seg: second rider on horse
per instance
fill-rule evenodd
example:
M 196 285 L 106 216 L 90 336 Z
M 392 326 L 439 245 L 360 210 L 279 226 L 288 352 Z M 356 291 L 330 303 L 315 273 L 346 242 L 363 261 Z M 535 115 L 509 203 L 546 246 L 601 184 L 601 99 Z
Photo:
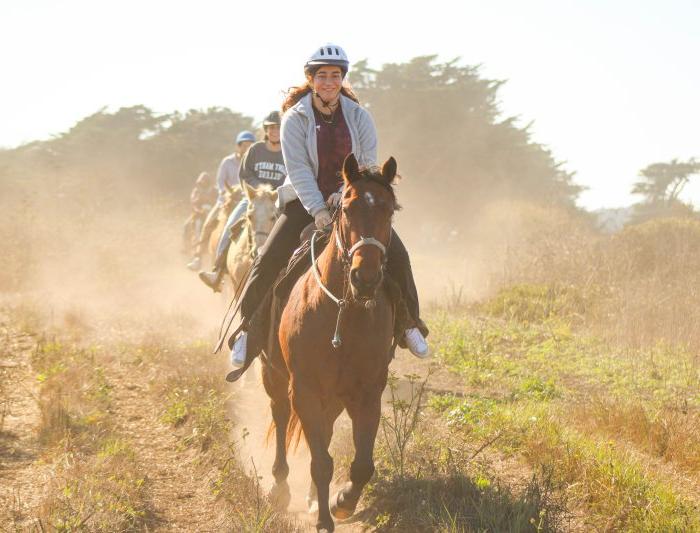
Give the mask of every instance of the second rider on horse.
M 237 135 L 236 142 L 236 147 L 233 153 L 223 158 L 219 166 L 216 179 L 216 188 L 218 195 L 216 203 L 207 216 L 201 230 L 193 258 L 187 266 L 191 270 L 198 271 L 201 266 L 201 258 L 204 247 L 217 223 L 218 215 L 225 202 L 226 195 L 229 188 L 239 185 L 239 168 L 241 160 L 248 149 L 256 140 L 255 136 L 252 132 L 244 130 Z
M 242 187 L 249 186 L 253 188 L 257 188 L 263 185 L 269 185 L 274 191 L 283 183 L 286 176 L 285 166 L 280 141 L 280 112 L 272 111 L 263 121 L 265 136 L 264 140 L 255 143 L 245 152 L 238 171 L 238 178 Z M 226 258 L 231 242 L 238 237 L 233 231 L 234 225 L 243 217 L 248 207 L 248 200 L 245 196 L 230 214 L 217 245 L 213 270 L 209 272 L 200 272 L 199 277 L 209 287 L 218 292 L 226 269 Z

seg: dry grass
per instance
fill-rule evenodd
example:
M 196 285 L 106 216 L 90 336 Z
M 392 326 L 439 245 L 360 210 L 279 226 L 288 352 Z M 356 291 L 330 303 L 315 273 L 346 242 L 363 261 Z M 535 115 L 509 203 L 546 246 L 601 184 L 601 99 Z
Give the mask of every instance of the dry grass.
M 689 409 L 687 405 L 654 407 L 640 401 L 618 400 L 603 398 L 592 398 L 588 403 L 579 406 L 574 412 L 577 425 L 595 432 L 606 433 L 612 438 L 622 441 L 627 441 L 633 446 L 650 455 L 670 462 L 696 474 L 700 473 L 700 411 Z
M 586 224 L 574 218 L 552 219 L 535 210 L 522 229 L 522 234 L 510 245 L 505 260 L 504 275 L 497 280 L 496 287 L 509 287 L 515 284 L 528 283 L 543 286 L 573 288 L 589 304 L 581 318 L 590 328 L 621 345 L 639 347 L 652 345 L 662 341 L 674 344 L 684 344 L 695 349 L 700 347 L 700 330 L 695 326 L 700 320 L 700 287 L 700 221 L 693 219 L 659 219 L 628 227 L 618 234 L 605 237 L 589 230 Z
M 38 430 L 39 440 L 43 447 L 45 459 L 55 463 L 55 475 L 46 488 L 46 493 L 38 513 L 41 523 L 57 531 L 123 531 L 143 528 L 152 518 L 148 480 L 143 477 L 137 456 L 129 443 L 120 436 L 117 422 L 110 414 L 111 387 L 104 374 L 105 354 L 96 349 L 86 349 L 54 341 L 39 343 L 33 357 L 33 366 L 41 383 L 39 405 L 41 418 Z
M 176 428 L 183 446 L 194 448 L 201 452 L 200 461 L 202 468 L 213 468 L 216 473 L 211 482 L 211 489 L 221 504 L 228 524 L 233 531 L 253 532 L 302 531 L 301 527 L 289 516 L 276 510 L 263 492 L 254 465 L 241 464 L 238 451 L 239 442 L 231 441 L 235 426 L 227 414 L 230 393 L 226 389 L 226 383 L 222 378 L 223 373 L 210 363 L 212 358 L 208 345 L 197 344 L 167 349 L 168 353 L 177 353 L 178 367 L 163 366 L 163 381 L 155 384 L 152 392 L 159 398 L 166 398 L 160 419 Z M 162 350 L 151 354 L 156 365 L 164 354 Z M 251 465 L 254 472 L 249 472 Z
M 638 338 L 627 338 L 624 348 L 620 337 L 612 339 L 601 320 L 601 310 L 615 300 L 615 291 L 592 291 L 576 285 L 543 285 L 530 283 L 504 288 L 493 298 L 460 314 L 435 313 L 431 324 L 437 355 L 454 371 L 464 376 L 474 389 L 474 396 L 463 399 L 450 397 L 432 401 L 455 430 L 474 443 L 497 437 L 496 445 L 505 452 L 525 459 L 534 468 L 549 471 L 556 486 L 562 486 L 570 504 L 582 513 L 587 526 L 599 530 L 660 531 L 692 531 L 700 528 L 700 512 L 696 502 L 676 486 L 668 470 L 697 475 L 700 372 L 696 354 L 686 346 L 662 342 L 638 345 Z M 661 458 L 670 468 L 655 468 Z
M 109 436 L 103 442 L 97 454 L 87 454 L 76 452 L 64 455 L 58 465 L 56 476 L 51 480 L 46 497 L 39 512 L 41 522 L 58 531 L 98 531 L 102 532 L 144 530 L 153 519 L 149 493 L 150 489 L 148 480 L 141 475 L 141 470 L 136 463 L 136 455 L 127 443 L 113 436 Z
M 384 416 L 376 452 L 377 474 L 366 490 L 363 500 L 366 507 L 364 519 L 375 525 L 378 531 L 446 531 L 558 531 L 565 518 L 564 508 L 548 476 L 526 474 L 517 482 L 502 480 L 482 454 L 492 445 L 493 441 L 475 443 L 461 438 L 425 408 L 424 402 L 428 377 L 421 380 L 410 374 L 401 389 L 395 376 L 390 379 L 391 398 Z

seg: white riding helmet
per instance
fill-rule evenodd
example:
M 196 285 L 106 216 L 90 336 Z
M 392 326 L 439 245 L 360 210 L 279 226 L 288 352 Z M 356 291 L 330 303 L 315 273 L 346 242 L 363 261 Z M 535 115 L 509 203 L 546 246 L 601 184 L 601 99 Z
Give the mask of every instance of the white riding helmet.
M 322 46 L 315 51 L 307 61 L 304 67 L 305 72 L 312 75 L 322 66 L 328 65 L 339 66 L 344 76 L 346 75 L 349 68 L 349 62 L 346 54 L 342 47 L 335 44 L 329 43 Z

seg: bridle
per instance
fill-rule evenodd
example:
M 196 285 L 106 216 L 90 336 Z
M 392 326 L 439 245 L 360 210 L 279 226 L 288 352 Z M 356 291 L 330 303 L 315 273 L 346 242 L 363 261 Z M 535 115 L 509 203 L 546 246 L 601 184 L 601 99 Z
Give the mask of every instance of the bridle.
M 380 250 L 382 261 L 382 268 L 386 267 L 387 255 L 387 247 L 380 241 L 373 237 L 367 237 L 363 236 L 349 248 L 345 245 L 345 240 L 341 230 L 342 210 L 339 206 L 335 211 L 332 218 L 331 231 L 333 233 L 343 266 L 343 296 L 338 299 L 324 284 L 318 269 L 315 251 L 315 243 L 318 235 L 327 232 L 327 230 L 314 230 L 311 239 L 311 245 L 312 271 L 317 284 L 338 307 L 336 326 L 332 342 L 333 347 L 337 349 L 342 345 L 339 329 L 343 311 L 349 307 L 353 302 L 362 304 L 366 310 L 375 308 L 376 300 L 372 298 L 361 299 L 357 300 L 352 297 L 352 292 L 348 295 L 348 288 L 347 281 L 349 276 L 353 255 L 363 246 L 375 246 Z

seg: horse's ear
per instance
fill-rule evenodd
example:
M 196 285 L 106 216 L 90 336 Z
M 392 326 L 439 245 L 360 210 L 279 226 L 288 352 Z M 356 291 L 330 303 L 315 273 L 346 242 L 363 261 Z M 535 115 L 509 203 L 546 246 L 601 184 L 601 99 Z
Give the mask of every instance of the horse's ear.
M 243 181 L 242 184 L 243 191 L 246 198 L 250 201 L 255 197 L 255 189 L 248 184 L 247 182 Z
M 397 170 L 397 164 L 396 160 L 391 156 L 383 165 L 381 170 L 381 174 L 387 184 L 391 184 L 396 176 Z
M 355 156 L 352 152 L 346 156 L 343 165 L 343 176 L 346 182 L 352 183 L 356 179 L 359 177 L 359 165 Z

